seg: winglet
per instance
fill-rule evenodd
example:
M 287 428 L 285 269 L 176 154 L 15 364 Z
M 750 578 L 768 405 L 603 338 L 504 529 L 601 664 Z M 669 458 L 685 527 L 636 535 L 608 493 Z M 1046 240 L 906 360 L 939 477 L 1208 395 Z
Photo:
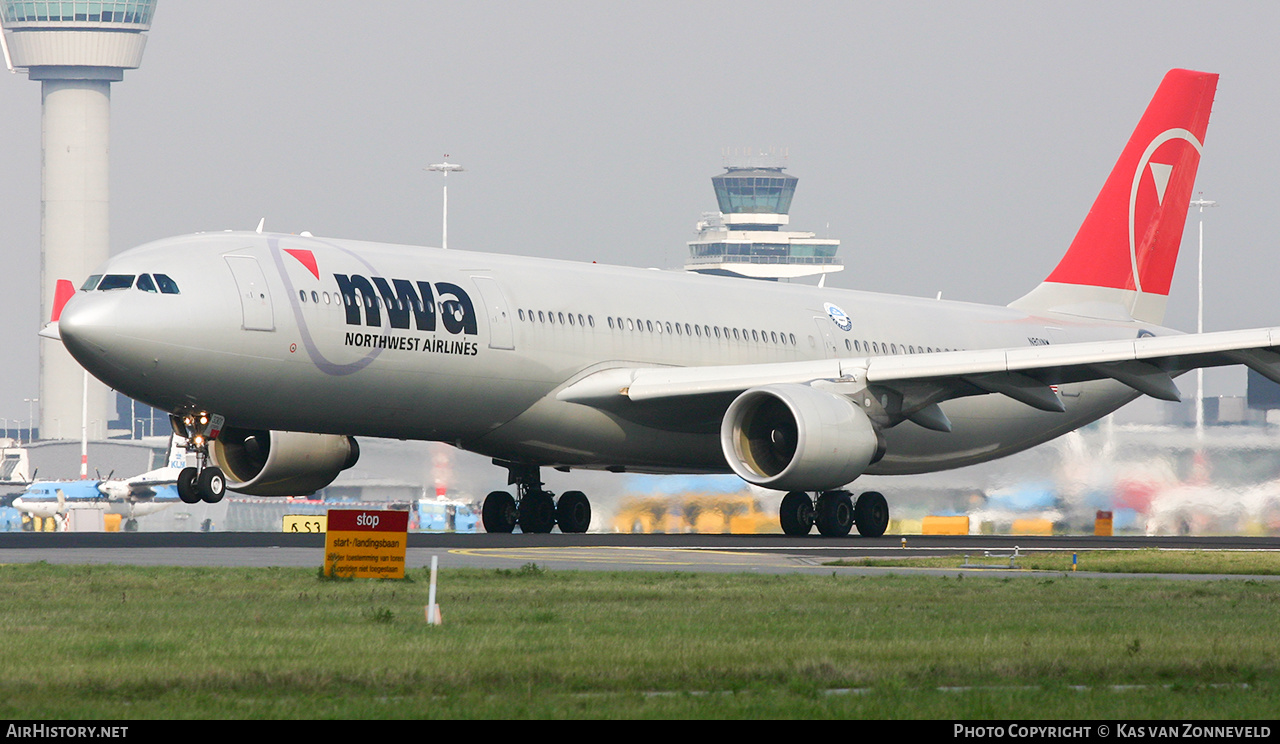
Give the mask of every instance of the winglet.
M 65 305 L 75 293 L 75 286 L 68 280 L 64 279 L 60 279 L 56 281 L 53 305 L 50 321 L 57 322 Z

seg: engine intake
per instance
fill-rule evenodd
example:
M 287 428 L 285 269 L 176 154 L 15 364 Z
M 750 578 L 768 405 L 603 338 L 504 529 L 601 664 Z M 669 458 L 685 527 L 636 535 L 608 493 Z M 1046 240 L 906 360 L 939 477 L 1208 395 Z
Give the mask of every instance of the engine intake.
M 817 491 L 834 490 L 854 480 L 885 454 L 883 440 L 864 411 L 848 398 L 799 384 L 774 384 L 751 389 L 741 394 L 728 408 L 721 425 L 721 444 L 726 460 L 737 475 L 752 484 L 778 490 Z
M 227 487 L 236 492 L 259 496 L 293 496 L 310 494 L 330 484 L 340 472 L 355 465 L 359 457 L 358 443 L 349 436 L 224 428 L 213 443 L 212 456 L 227 477 Z

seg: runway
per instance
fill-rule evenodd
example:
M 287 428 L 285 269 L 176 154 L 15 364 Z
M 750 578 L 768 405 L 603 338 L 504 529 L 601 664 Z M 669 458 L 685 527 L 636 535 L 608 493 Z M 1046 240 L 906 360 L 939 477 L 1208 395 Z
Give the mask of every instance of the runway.
M 881 538 L 795 538 L 782 535 L 628 534 L 563 535 L 412 533 L 409 538 L 406 560 L 410 569 L 428 566 L 434 554 L 444 566 L 515 570 L 531 562 L 547 570 L 744 572 L 749 573 L 837 573 L 851 575 L 880 575 L 890 573 L 941 575 L 971 574 L 1024 576 L 1066 572 L 1035 572 L 994 568 L 1016 549 L 1020 555 L 1040 551 L 1073 552 L 1144 549 L 1192 551 L 1280 551 L 1280 538 L 1269 537 L 917 536 L 888 536 Z M 272 533 L 0 533 L 0 564 L 42 561 L 59 564 L 98 564 L 237 567 L 254 566 L 317 567 L 323 563 L 323 535 Z M 861 557 L 907 557 L 939 555 L 966 556 L 992 567 L 933 569 L 900 567 L 880 568 L 828 565 L 833 561 Z M 1238 576 L 1191 574 L 1159 576 L 1200 580 L 1227 578 L 1280 580 L 1277 576 Z M 1071 575 L 1113 578 L 1136 575 L 1080 571 Z M 986 552 L 1001 557 L 983 559 Z

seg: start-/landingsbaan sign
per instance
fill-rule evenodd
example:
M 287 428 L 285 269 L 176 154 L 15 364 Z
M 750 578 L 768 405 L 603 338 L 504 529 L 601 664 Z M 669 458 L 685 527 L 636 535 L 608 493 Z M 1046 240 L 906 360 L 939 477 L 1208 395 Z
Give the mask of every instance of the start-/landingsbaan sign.
M 328 511 L 324 572 L 330 576 L 372 578 L 404 578 L 407 540 L 408 512 L 375 510 L 333 510 Z

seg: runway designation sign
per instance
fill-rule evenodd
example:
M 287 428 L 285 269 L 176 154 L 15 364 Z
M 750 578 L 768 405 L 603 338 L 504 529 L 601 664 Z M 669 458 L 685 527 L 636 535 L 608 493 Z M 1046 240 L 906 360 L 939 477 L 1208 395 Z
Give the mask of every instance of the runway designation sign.
M 328 510 L 324 572 L 329 576 L 372 578 L 404 578 L 408 520 L 408 511 L 356 510 L 344 510 L 332 509 Z

